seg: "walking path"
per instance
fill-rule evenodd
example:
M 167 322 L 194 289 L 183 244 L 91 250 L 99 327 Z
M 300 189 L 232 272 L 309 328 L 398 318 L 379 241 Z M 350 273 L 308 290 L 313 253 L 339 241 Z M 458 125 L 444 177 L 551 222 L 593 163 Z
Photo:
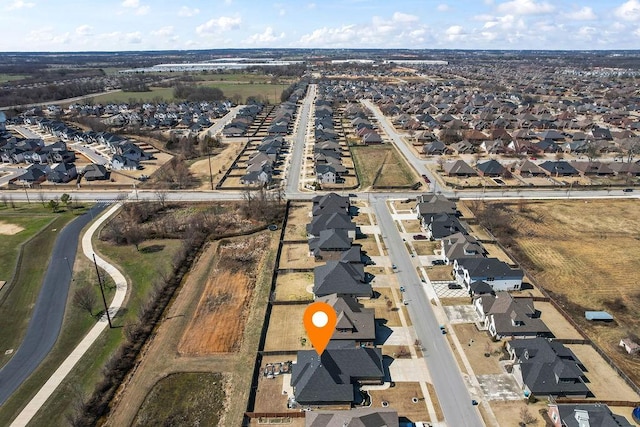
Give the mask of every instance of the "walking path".
M 102 316 L 98 322 L 52 375 L 12 423 L 10 427 L 26 426 L 71 371 L 76 364 L 96 340 L 108 325 L 106 316 Z M 125 277 L 115 267 L 96 255 L 96 263 L 111 276 L 116 286 L 116 292 L 109 308 L 109 313 L 111 317 L 115 316 L 124 300 L 127 292 L 127 283 Z M 120 208 L 121 204 L 119 203 L 113 206 L 92 224 L 82 238 L 82 250 L 85 256 L 93 261 L 94 250 L 92 244 L 92 238 L 94 234 L 103 223 Z

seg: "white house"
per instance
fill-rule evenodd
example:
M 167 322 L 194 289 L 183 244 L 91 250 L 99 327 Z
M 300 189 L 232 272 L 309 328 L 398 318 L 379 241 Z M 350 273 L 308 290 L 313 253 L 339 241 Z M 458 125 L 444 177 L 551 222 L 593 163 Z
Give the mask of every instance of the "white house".
M 472 282 L 483 281 L 487 283 L 496 291 L 517 290 L 521 288 L 522 282 L 524 275 L 522 269 L 513 269 L 507 264 L 495 258 L 463 258 L 454 260 L 453 267 L 453 273 L 458 283 L 465 286 L 468 290 Z

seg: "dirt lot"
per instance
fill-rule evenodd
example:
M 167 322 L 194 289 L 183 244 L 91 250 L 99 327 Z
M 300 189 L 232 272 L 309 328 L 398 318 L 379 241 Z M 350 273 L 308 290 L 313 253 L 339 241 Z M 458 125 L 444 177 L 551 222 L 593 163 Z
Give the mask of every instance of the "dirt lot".
M 261 373 L 258 379 L 258 384 L 256 392 L 256 398 L 254 408 L 254 412 L 299 412 L 299 409 L 291 410 L 287 409 L 287 404 L 288 396 L 283 394 L 283 380 L 290 381 L 291 375 L 279 375 L 272 378 L 267 378 Z M 262 359 L 261 366 L 261 370 L 265 367 L 267 363 L 273 363 L 284 362 L 292 360 L 295 361 L 295 356 L 267 356 Z
M 214 186 L 219 183 L 223 176 L 225 171 L 232 165 L 234 159 L 242 148 L 244 144 L 235 142 L 227 144 L 219 153 L 211 156 L 211 170 L 213 177 Z M 209 158 L 196 161 L 192 164 L 189 169 L 193 176 L 203 182 L 197 189 L 210 189 L 210 181 Z
M 463 350 L 471 365 L 471 367 L 475 375 L 479 375 L 500 374 L 504 373 L 499 364 L 501 343 L 493 342 L 485 331 L 478 331 L 474 324 L 458 324 L 452 325 L 458 339 L 462 345 Z M 484 354 L 488 350 L 491 355 L 487 358 Z M 471 339 L 473 342 L 469 345 Z
M 574 353 L 587 369 L 586 376 L 590 381 L 587 385 L 597 399 L 601 399 L 627 401 L 638 401 L 640 398 L 615 372 L 590 345 L 567 345 Z
M 299 204 L 291 204 L 289 211 L 289 215 L 287 222 L 284 239 L 288 241 L 295 240 L 306 240 L 307 238 L 306 225 L 311 222 L 311 204 Z
M 514 264 L 514 262 L 497 244 L 485 243 L 484 242 L 483 246 L 487 251 L 487 257 L 496 258 L 508 264 Z
M 375 291 L 381 294 L 377 299 L 363 300 L 360 302 L 367 308 L 374 308 L 375 312 L 375 319 L 386 319 L 386 326 L 391 327 L 402 326 L 399 315 L 399 311 L 394 303 L 391 307 L 387 307 L 387 301 L 393 301 L 391 294 L 392 290 L 389 288 L 376 288 Z
M 510 236 L 504 233 L 499 237 L 505 245 L 514 247 L 514 256 L 529 270 L 528 274 L 562 303 L 573 318 L 597 344 L 601 346 L 636 383 L 640 383 L 640 359 L 630 357 L 618 349 L 619 340 L 640 330 L 640 314 L 637 308 L 640 302 L 640 294 L 637 281 L 629 278 L 637 277 L 640 270 L 640 257 L 636 256 L 640 249 L 640 219 L 637 201 L 617 200 L 586 200 L 564 201 L 530 201 L 523 207 L 517 203 L 490 205 L 493 211 L 501 208 L 515 233 Z M 606 310 L 614 316 L 615 324 L 606 326 L 590 324 L 584 318 L 584 310 Z
M 427 274 L 430 280 L 435 281 L 443 281 L 452 280 L 452 266 L 434 266 L 427 269 Z
M 288 243 L 283 245 L 282 250 L 279 267 L 280 269 L 299 268 L 313 268 L 322 264 L 315 261 L 314 257 L 309 256 L 309 247 L 307 243 Z
M 434 255 L 434 251 L 437 249 L 440 249 L 440 243 L 431 241 L 419 240 L 410 241 L 418 255 Z
M 376 408 L 381 408 L 383 400 L 388 402 L 388 406 L 396 410 L 400 417 L 406 417 L 413 421 L 430 421 L 429 416 L 421 389 L 418 383 L 403 382 L 396 383 L 395 387 L 384 390 L 373 390 L 369 391 L 372 401 L 371 407 Z M 412 398 L 417 397 L 419 402 L 413 403 Z
M 184 334 L 178 348 L 179 353 L 183 355 L 195 356 L 238 351 L 241 344 L 245 321 L 250 303 L 255 282 L 251 269 L 238 268 L 233 264 L 239 262 L 237 254 L 243 252 L 242 263 L 244 267 L 253 267 L 251 260 L 257 260 L 268 242 L 268 237 L 263 234 L 247 240 L 239 241 L 232 241 L 219 248 L 218 258 L 218 267 L 209 278 L 198 303 L 197 309 Z M 245 254 L 250 257 L 245 259 Z M 227 270 L 221 267 L 226 266 Z
M 406 221 L 408 220 L 404 220 L 403 219 L 402 224 L 404 228 L 407 233 L 422 233 L 422 230 L 420 225 L 420 221 L 416 220 Z
M 314 274 L 310 272 L 308 273 L 288 273 L 278 274 L 275 290 L 276 295 L 275 300 L 278 301 L 313 301 L 313 294 L 307 291 L 307 289 L 314 284 Z
M 541 311 L 541 319 L 549 328 L 555 336 L 556 338 L 567 339 L 581 339 L 583 338 L 579 333 L 555 308 L 551 303 L 545 302 L 535 302 L 534 306 L 536 309 Z
M 24 228 L 18 225 L 9 223 L 2 221 L 0 221 L 0 234 L 5 235 L 14 235 L 24 230 Z
M 307 306 L 305 303 L 300 305 L 276 305 L 272 307 L 264 348 L 265 351 L 272 351 L 276 350 L 281 351 L 294 351 L 308 349 L 312 348 L 304 328 L 302 320 L 304 312 Z
M 404 199 L 402 200 L 395 200 L 391 201 L 391 204 L 397 213 L 401 213 L 405 214 L 412 213 L 412 209 L 416 206 L 416 199 Z
M 362 246 L 361 250 L 367 253 L 368 256 L 381 256 L 378 246 L 374 236 L 370 235 L 363 239 L 358 239 L 353 242 Z

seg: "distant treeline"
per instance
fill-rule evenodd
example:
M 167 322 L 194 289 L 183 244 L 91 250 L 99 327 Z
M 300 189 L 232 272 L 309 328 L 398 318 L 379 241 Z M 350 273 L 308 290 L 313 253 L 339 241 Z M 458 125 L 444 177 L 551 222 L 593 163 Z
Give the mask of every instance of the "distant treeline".
M 225 99 L 223 91 L 218 88 L 213 88 L 204 86 L 188 85 L 183 85 L 181 84 L 174 87 L 174 97 L 178 99 L 194 102 L 199 101 L 219 101 Z

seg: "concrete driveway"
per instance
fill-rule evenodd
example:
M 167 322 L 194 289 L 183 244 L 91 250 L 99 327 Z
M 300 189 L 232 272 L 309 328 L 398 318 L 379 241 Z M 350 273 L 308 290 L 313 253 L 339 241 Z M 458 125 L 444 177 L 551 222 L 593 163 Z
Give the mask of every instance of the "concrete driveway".
M 390 360 L 391 362 L 389 366 L 389 373 L 392 381 L 397 382 L 431 382 L 431 380 L 425 359 L 421 358 L 417 359 L 389 359 L 385 358 L 385 360 Z
M 524 398 L 522 390 L 512 375 L 508 374 L 494 374 L 490 375 L 478 375 L 477 379 L 486 399 L 489 400 L 520 400 Z
M 480 319 L 475 309 L 472 305 L 458 305 L 454 306 L 445 306 L 443 307 L 448 318 L 450 323 L 454 324 L 471 323 L 475 323 L 481 320 Z

